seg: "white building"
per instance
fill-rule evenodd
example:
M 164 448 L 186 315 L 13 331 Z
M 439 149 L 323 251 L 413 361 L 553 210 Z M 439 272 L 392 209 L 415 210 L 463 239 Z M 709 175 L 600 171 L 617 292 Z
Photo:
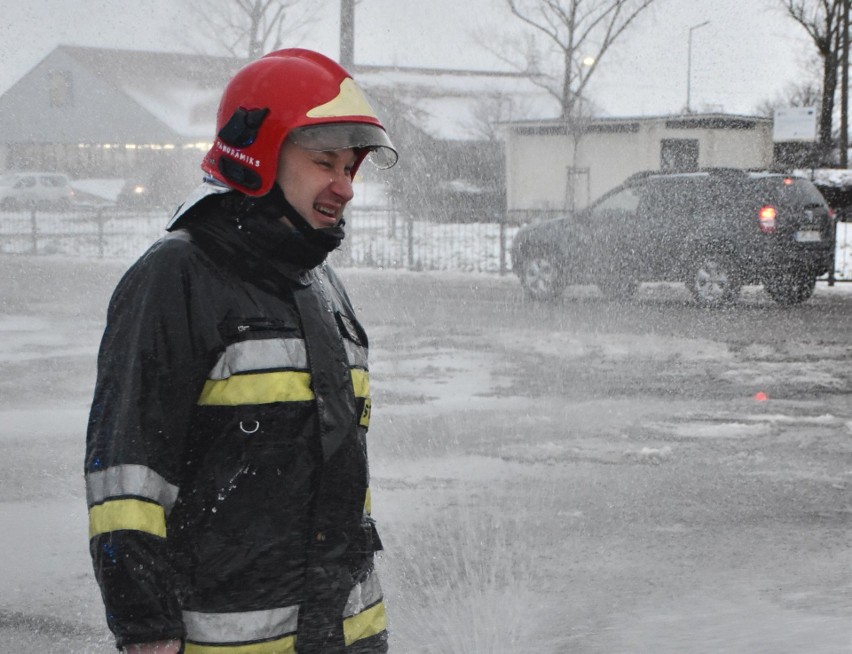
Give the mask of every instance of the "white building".
M 709 167 L 768 168 L 773 162 L 772 118 L 718 114 L 690 114 L 677 116 L 592 119 L 575 132 L 561 120 L 511 122 L 505 125 L 506 191 L 507 207 L 510 220 L 521 222 L 546 217 L 551 213 L 583 207 L 636 172 L 647 170 L 692 170 Z

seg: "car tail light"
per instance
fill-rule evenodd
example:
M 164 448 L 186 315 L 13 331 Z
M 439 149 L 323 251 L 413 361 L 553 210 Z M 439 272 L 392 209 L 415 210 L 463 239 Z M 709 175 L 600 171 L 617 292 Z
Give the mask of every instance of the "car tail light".
M 776 232 L 776 223 L 777 211 L 775 207 L 770 205 L 767 205 L 760 208 L 758 216 L 759 220 L 759 225 L 761 232 L 769 234 Z

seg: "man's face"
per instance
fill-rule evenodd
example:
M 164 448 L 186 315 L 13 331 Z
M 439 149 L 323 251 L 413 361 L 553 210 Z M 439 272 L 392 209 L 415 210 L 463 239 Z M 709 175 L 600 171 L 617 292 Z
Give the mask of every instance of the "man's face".
M 319 152 L 305 149 L 288 140 L 282 146 L 276 180 L 288 201 L 311 226 L 317 229 L 332 227 L 338 224 L 343 215 L 344 209 L 353 196 L 352 181 L 352 169 L 357 159 L 356 152 L 352 149 Z

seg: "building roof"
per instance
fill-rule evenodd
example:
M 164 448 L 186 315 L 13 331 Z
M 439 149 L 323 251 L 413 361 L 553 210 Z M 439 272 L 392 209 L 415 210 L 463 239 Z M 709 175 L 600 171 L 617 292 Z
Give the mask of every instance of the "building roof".
M 493 123 L 520 118 L 539 119 L 558 114 L 559 108 L 555 99 L 531 81 L 527 75 L 508 72 L 367 66 L 356 66 L 354 74 L 358 82 L 370 95 L 392 95 L 396 101 L 414 109 L 420 128 L 433 138 L 452 141 L 479 140 L 484 129 L 483 123 Z
M 0 123 L 0 143 L 188 143 L 211 140 L 215 127 L 216 109 L 221 92 L 231 75 L 243 64 L 244 60 L 211 56 L 58 45 L 38 65 L 0 97 L 0 114 L 13 117 Z M 368 95 L 393 98 L 395 107 L 405 106 L 406 118 L 433 139 L 454 141 L 481 140 L 482 123 L 523 117 L 540 118 L 558 112 L 554 101 L 525 77 L 519 74 L 355 65 L 353 73 Z
M 0 143 L 130 143 L 147 144 L 186 143 L 201 138 L 210 139 L 215 122 L 215 110 L 219 93 L 233 70 L 219 58 L 189 55 L 68 46 L 58 46 L 26 75 L 0 97 L 0 114 L 11 119 L 0 122 Z
M 591 118 L 581 127 L 585 132 L 623 132 L 638 131 L 639 126 L 643 124 L 662 123 L 669 129 L 751 129 L 761 124 L 770 126 L 774 120 L 770 117 L 736 114 L 714 113 L 693 113 L 689 114 L 673 114 L 652 116 L 602 117 Z M 565 120 L 558 118 L 539 120 L 529 120 L 507 121 L 501 124 L 506 128 L 517 133 L 540 134 L 567 133 L 569 125 Z

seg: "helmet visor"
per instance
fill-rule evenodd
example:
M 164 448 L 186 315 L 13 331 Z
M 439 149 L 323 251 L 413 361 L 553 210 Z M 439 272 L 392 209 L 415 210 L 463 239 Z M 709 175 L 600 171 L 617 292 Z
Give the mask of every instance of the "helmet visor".
M 398 154 L 387 134 L 383 129 L 375 125 L 366 123 L 327 123 L 297 128 L 291 131 L 288 138 L 301 147 L 313 151 L 332 151 L 346 149 L 365 149 L 369 150 L 368 158 L 377 168 L 386 169 L 396 164 L 398 159 Z

